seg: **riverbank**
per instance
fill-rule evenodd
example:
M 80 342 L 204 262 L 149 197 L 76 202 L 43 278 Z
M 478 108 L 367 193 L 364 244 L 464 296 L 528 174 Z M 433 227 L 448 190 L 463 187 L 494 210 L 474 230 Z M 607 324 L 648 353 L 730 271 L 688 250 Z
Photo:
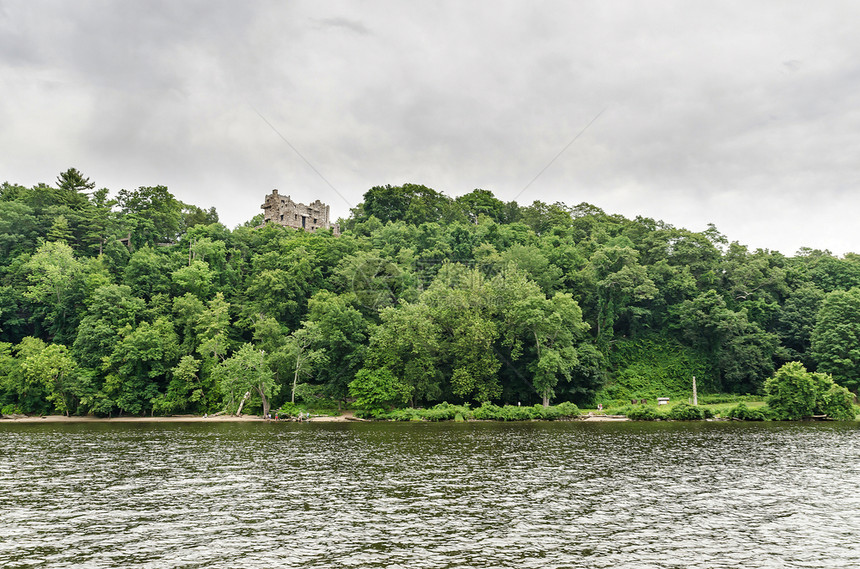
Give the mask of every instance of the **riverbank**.
M 7 423 L 208 423 L 241 422 L 273 422 L 256 415 L 220 415 L 214 416 L 184 415 L 153 417 L 109 417 L 49 415 L 41 416 L 5 415 L 0 418 L 0 424 Z M 320 423 L 362 421 L 367 420 L 355 417 L 352 411 L 345 411 L 341 415 L 333 416 L 312 416 L 309 422 Z M 629 421 L 625 415 L 608 415 L 588 413 L 572 420 L 591 422 L 608 422 Z M 284 419 L 283 422 L 291 422 L 295 419 Z
M 272 422 L 255 415 L 219 415 L 215 416 L 183 415 L 155 417 L 109 417 L 52 415 L 38 416 L 7 416 L 0 417 L 0 424 L 7 423 L 208 423 L 241 422 Z M 319 416 L 310 418 L 310 422 L 345 422 L 355 420 L 359 420 L 354 417 L 350 411 L 338 416 Z M 293 421 L 290 419 L 283 422 Z

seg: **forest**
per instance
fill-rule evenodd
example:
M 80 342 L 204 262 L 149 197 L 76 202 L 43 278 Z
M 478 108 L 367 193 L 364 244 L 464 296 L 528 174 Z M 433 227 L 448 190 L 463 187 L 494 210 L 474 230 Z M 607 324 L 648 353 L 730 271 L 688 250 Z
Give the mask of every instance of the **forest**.
M 0 410 L 5 414 L 135 415 L 200 414 L 239 409 L 266 414 L 291 402 L 327 401 L 360 408 L 424 407 L 442 403 L 547 405 L 570 402 L 580 406 L 662 396 L 687 397 L 693 375 L 703 394 L 762 394 L 767 381 L 787 364 L 829 377 L 855 394 L 860 386 L 860 256 L 804 248 L 790 256 L 733 242 L 713 226 L 698 233 L 644 217 L 628 219 L 588 204 L 503 202 L 482 188 L 455 198 L 422 185 L 374 186 L 340 223 L 342 236 L 262 224 L 262 214 L 231 230 L 219 223 L 217 211 L 181 202 L 163 185 L 111 193 L 72 168 L 60 174 L 54 184 L 25 187 L 7 182 L 0 186 Z

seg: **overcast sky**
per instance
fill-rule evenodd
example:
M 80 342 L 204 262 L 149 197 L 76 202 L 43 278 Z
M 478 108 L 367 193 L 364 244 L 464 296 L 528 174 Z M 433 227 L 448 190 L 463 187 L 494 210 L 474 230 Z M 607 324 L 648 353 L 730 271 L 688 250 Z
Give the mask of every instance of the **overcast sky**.
M 59 172 L 75 166 L 98 185 L 115 191 L 162 184 L 182 201 L 216 209 L 230 228 L 258 214 L 265 195 L 275 188 L 303 203 L 319 198 L 343 218 L 372 185 L 421 183 L 454 197 L 481 187 L 503 200 L 588 203 L 632 218 L 640 214 L 699 232 L 712 223 L 732 241 L 791 254 L 804 245 L 843 254 L 860 248 L 860 1 L 612 1 L 256 2 L 172 1 L 157 2 L 0 0 L 0 180 L 26 185 L 54 183 Z

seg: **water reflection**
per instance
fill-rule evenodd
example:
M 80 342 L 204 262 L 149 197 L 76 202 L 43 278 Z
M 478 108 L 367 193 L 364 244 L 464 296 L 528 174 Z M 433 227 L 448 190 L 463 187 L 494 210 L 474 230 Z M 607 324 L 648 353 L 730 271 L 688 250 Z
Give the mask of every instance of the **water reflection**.
M 855 492 L 860 480 L 860 437 L 855 425 L 570 423 L 468 424 L 220 424 L 0 425 L 0 566 L 7 567 L 427 567 L 859 567 L 860 501 Z

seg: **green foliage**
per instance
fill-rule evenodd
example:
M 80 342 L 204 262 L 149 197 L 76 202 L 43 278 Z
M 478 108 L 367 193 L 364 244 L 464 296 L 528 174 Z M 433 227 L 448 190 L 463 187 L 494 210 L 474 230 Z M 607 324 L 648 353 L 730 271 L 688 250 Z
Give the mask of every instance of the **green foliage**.
M 485 408 L 477 414 L 502 420 L 554 417 L 553 400 L 624 405 L 632 399 L 688 399 L 693 375 L 701 393 L 724 393 L 728 404 L 741 394 L 758 393 L 776 366 L 796 359 L 850 389 L 858 388 L 860 331 L 860 257 L 805 249 L 793 257 L 732 243 L 713 227 L 696 233 L 647 218 L 626 219 L 587 204 L 503 203 L 483 189 L 454 199 L 419 184 L 371 187 L 337 238 L 326 232 L 308 233 L 252 220 L 231 231 L 218 223 L 216 211 L 180 202 L 163 185 L 120 191 L 116 200 L 73 167 L 59 175 L 54 186 L 0 184 L 0 338 L 8 347 L 0 360 L 0 405 L 30 412 L 133 413 L 209 412 L 234 399 L 236 387 L 223 369 L 249 343 L 272 373 L 272 387 L 263 391 L 276 407 L 296 394 L 299 401 L 344 401 L 356 379 L 370 415 L 384 416 L 386 406 L 495 401 L 499 409 Z M 812 414 L 843 418 L 852 414 L 851 394 L 816 377 Z M 421 412 L 402 411 L 412 420 L 470 419 L 473 410 L 434 407 Z M 34 381 L 34 369 L 43 367 L 49 380 Z M 266 405 L 254 387 L 251 408 Z
M 66 346 L 54 344 L 46 344 L 40 339 L 27 337 L 16 347 L 20 369 L 23 375 L 24 384 L 32 388 L 40 388 L 44 390 L 45 398 L 50 401 L 58 412 L 68 415 L 81 391 L 80 386 L 76 384 L 74 374 L 76 365 Z
M 379 414 L 375 415 L 375 418 L 380 419 L 400 422 L 415 421 L 421 421 L 425 419 L 425 411 L 423 410 L 411 408 L 406 408 L 402 409 L 396 409 L 384 414 Z
M 775 418 L 782 420 L 798 420 L 814 414 L 817 391 L 817 382 L 815 377 L 810 373 L 798 362 L 791 362 L 781 367 L 772 378 L 768 379 L 765 385 L 768 406 L 773 410 Z
M 682 402 L 672 407 L 666 414 L 666 418 L 670 420 L 686 421 L 689 420 L 702 420 L 708 418 L 710 418 L 711 414 L 709 409 Z
M 159 396 L 162 389 L 168 384 L 172 368 L 178 363 L 179 353 L 178 340 L 172 325 L 167 319 L 159 318 L 152 323 L 142 322 L 136 327 L 127 324 L 120 332 L 121 339 L 115 344 L 112 352 L 104 361 L 103 368 L 107 373 L 104 385 L 104 393 L 116 406 L 120 411 L 135 414 L 153 410 L 153 403 Z
M 856 413 L 853 403 L 854 399 L 853 395 L 847 388 L 826 382 L 825 386 L 829 385 L 826 391 L 819 391 L 817 402 L 816 410 L 822 413 L 831 419 L 845 421 L 850 420 L 854 420 Z
M 44 243 L 26 263 L 29 285 L 23 294 L 24 298 L 34 303 L 37 308 L 36 313 L 40 316 L 44 326 L 55 339 L 68 342 L 79 319 L 77 304 L 83 300 L 83 280 L 84 266 L 75 256 L 70 246 L 63 241 Z
M 486 402 L 472 412 L 475 420 L 520 421 L 539 419 L 552 420 L 575 418 L 579 416 L 579 409 L 573 404 L 568 402 L 546 408 L 541 405 L 536 405 L 532 407 L 511 405 L 499 406 Z
M 212 375 L 223 395 L 223 402 L 227 410 L 231 413 L 237 411 L 239 405 L 249 397 L 259 398 L 264 415 L 268 414 L 270 406 L 269 398 L 279 392 L 280 386 L 274 382 L 273 374 L 266 361 L 264 352 L 250 343 L 245 343 L 232 356 L 221 362 L 212 370 Z
M 610 362 L 617 371 L 601 393 L 609 399 L 623 400 L 644 398 L 653 401 L 658 397 L 688 397 L 692 390 L 692 378 L 696 376 L 698 389 L 702 391 L 713 389 L 715 381 L 712 369 L 706 356 L 699 351 L 686 347 L 679 342 L 670 338 L 653 335 L 634 340 L 623 340 L 616 343 L 610 353 Z
M 355 378 L 349 385 L 350 395 L 356 398 L 356 405 L 364 409 L 378 409 L 405 404 L 411 396 L 412 388 L 396 378 L 392 372 L 385 367 L 375 370 L 362 369 L 357 373 Z
M 637 406 L 633 406 L 627 409 L 624 414 L 626 415 L 628 419 L 636 421 L 655 421 L 664 417 L 659 413 L 655 407 L 644 405 L 639 405 Z
M 813 360 L 817 362 L 819 371 L 831 374 L 836 382 L 854 390 L 860 389 L 860 288 L 853 288 L 848 291 L 837 290 L 827 294 L 821 304 L 811 336 L 811 345 L 810 354 Z
M 402 220 L 408 223 L 418 225 L 422 223 L 446 220 L 450 220 L 455 215 L 457 210 L 453 207 L 453 200 L 426 186 L 406 183 L 401 186 L 377 186 L 367 191 L 364 196 L 364 201 L 356 218 L 363 221 L 372 216 L 383 222 Z
M 183 204 L 172 195 L 164 185 L 153 187 L 141 187 L 136 190 L 120 190 L 118 194 L 118 203 L 132 234 L 132 244 L 135 249 L 146 245 L 154 246 L 160 243 L 172 243 L 179 235 L 182 218 L 182 212 Z
M 166 391 L 153 399 L 153 414 L 168 414 L 187 410 L 204 399 L 204 386 L 199 377 L 200 361 L 189 355 L 181 357 L 179 363 L 172 369 L 172 377 Z M 195 405 L 200 411 L 202 405 Z
M 704 395 L 700 394 L 698 397 L 698 403 L 704 405 L 711 405 L 724 403 L 755 402 L 763 401 L 763 397 L 756 395 L 715 394 L 710 394 Z
M 580 411 L 574 403 L 564 402 L 555 406 L 545 407 L 539 404 L 530 407 L 509 405 L 499 406 L 486 402 L 479 407 L 473 410 L 467 405 L 453 405 L 445 402 L 426 409 L 417 409 L 413 408 L 399 409 L 384 413 L 374 413 L 373 418 L 397 421 L 428 421 L 432 422 L 443 421 L 485 420 L 498 421 L 558 420 L 573 419 L 580 415 Z
M 798 420 L 816 415 L 825 415 L 829 418 L 839 420 L 850 420 L 854 418 L 853 395 L 845 388 L 835 384 L 831 376 L 823 373 L 810 373 L 800 362 L 789 362 L 780 368 L 773 377 L 767 380 L 765 387 L 767 394 L 767 404 L 776 420 Z
M 676 306 L 673 311 L 678 321 L 676 327 L 684 339 L 694 347 L 706 353 L 715 364 L 719 372 L 719 385 L 713 386 L 718 390 L 749 393 L 759 391 L 762 380 L 773 372 L 773 357 L 777 350 L 778 342 L 777 335 L 764 331 L 758 323 L 750 321 L 745 310 L 735 311 L 730 308 L 723 297 L 716 290 L 712 289 Z
M 547 420 L 567 420 L 576 418 L 581 415 L 580 409 L 576 405 L 571 402 L 563 402 L 556 405 L 545 407 L 541 405 L 535 405 L 533 408 L 536 414 L 540 414 L 536 418 Z
M 464 418 L 469 418 L 472 414 L 468 405 L 458 406 L 443 402 L 432 407 L 424 411 L 420 416 L 429 421 L 441 421 L 454 420 L 458 415 Z
M 273 419 L 277 414 L 279 418 L 298 418 L 301 412 L 303 416 L 314 415 L 314 416 L 321 415 L 335 416 L 341 414 L 337 407 L 337 402 L 333 402 L 329 400 L 317 400 L 313 401 L 304 402 L 300 404 L 287 402 L 282 404 L 277 410 L 271 412 Z
M 743 401 L 736 406 L 725 413 L 722 417 L 745 421 L 763 421 L 768 420 L 768 410 L 759 408 L 749 408 Z
M 315 333 L 311 335 L 311 347 L 319 356 L 318 361 L 325 364 L 313 367 L 313 377 L 314 383 L 321 385 L 324 393 L 329 397 L 336 399 L 346 398 L 349 383 L 364 364 L 367 343 L 371 324 L 353 304 L 355 297 L 351 295 L 336 295 L 328 291 L 320 291 L 309 300 L 308 322 L 313 323 Z

